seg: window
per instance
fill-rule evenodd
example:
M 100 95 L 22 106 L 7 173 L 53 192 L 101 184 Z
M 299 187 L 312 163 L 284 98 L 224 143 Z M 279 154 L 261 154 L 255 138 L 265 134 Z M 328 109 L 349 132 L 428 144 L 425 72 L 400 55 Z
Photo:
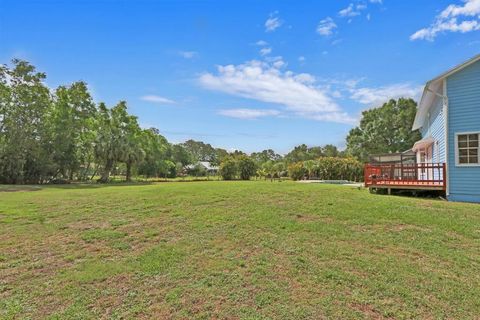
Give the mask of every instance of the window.
M 457 134 L 457 141 L 456 145 L 457 149 L 457 165 L 479 165 L 479 133 L 470 133 L 466 134 Z

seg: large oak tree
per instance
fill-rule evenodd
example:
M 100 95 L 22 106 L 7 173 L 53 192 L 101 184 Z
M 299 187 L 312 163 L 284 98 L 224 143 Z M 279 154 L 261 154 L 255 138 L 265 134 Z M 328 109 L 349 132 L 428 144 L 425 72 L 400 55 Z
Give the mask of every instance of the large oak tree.
M 419 131 L 411 131 L 417 108 L 416 102 L 412 99 L 401 98 L 397 100 L 391 100 L 380 107 L 367 110 L 362 113 L 362 118 L 358 127 L 353 128 L 349 133 L 346 139 L 347 145 L 347 153 L 357 158 L 362 161 L 368 161 L 369 155 L 374 154 L 402 152 L 411 148 L 415 142 L 421 138 Z

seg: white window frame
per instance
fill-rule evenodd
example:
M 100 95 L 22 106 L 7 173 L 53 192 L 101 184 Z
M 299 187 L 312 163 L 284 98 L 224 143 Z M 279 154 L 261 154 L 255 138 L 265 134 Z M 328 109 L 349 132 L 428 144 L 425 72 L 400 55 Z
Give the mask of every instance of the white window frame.
M 456 132 L 455 135 L 455 165 L 458 167 L 480 167 L 480 131 L 475 131 L 473 132 Z M 463 164 L 459 162 L 459 156 L 458 137 L 461 135 L 472 135 L 470 134 L 475 134 L 479 136 L 479 143 L 477 156 L 479 162 L 477 163 L 469 163 Z

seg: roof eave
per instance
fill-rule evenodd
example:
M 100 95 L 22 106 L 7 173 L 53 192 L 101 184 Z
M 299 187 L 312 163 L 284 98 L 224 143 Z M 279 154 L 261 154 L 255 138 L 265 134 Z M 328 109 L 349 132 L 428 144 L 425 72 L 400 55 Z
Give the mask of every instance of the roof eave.
M 412 127 L 412 131 L 414 131 L 420 129 L 423 125 L 424 120 L 422 116 L 421 115 L 421 110 L 422 112 L 424 108 L 426 108 L 424 105 L 425 98 L 428 92 L 428 89 L 432 81 L 428 81 L 425 86 L 422 95 L 415 117 L 414 122 Z
M 431 104 L 425 107 L 425 97 L 429 94 L 428 90 L 431 84 L 438 81 L 442 81 L 446 78 L 455 73 L 459 71 L 480 60 L 480 53 L 472 58 L 461 64 L 460 64 L 436 77 L 426 83 L 418 109 L 415 118 L 412 128 L 413 131 L 422 128 L 425 119 L 426 113 L 431 106 Z

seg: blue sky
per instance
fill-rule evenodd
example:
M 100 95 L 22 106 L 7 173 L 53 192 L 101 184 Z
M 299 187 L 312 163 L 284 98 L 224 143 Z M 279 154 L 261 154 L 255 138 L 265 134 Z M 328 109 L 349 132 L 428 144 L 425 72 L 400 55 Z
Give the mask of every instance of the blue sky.
M 480 52 L 480 0 L 437 0 L 271 1 L 267 0 L 211 1 L 133 1 L 0 0 L 0 63 L 7 63 L 14 57 L 27 59 L 48 75 L 47 83 L 51 88 L 82 79 L 89 84 L 95 99 L 113 105 L 120 100 L 127 100 L 131 113 L 137 115 L 142 126 L 156 126 L 171 142 L 180 142 L 190 138 L 201 140 L 226 149 L 239 149 L 249 152 L 272 148 L 282 153 L 301 143 L 312 145 L 335 144 L 342 147 L 347 133 L 358 120 L 361 111 L 380 104 L 390 97 L 418 96 L 425 81 Z

